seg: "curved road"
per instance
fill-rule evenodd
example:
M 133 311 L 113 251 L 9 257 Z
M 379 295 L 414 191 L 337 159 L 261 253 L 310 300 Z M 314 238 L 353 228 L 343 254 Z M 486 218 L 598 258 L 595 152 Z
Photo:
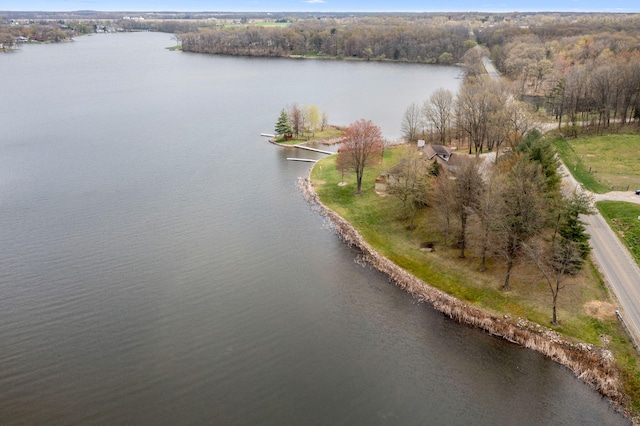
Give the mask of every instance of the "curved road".
M 636 342 L 640 342 L 640 269 L 628 251 L 608 225 L 600 213 L 596 211 L 596 214 L 582 217 L 589 235 L 593 257 L 607 285 L 612 289 L 619 303 L 622 316 Z M 605 194 L 599 194 L 594 196 L 595 201 L 608 200 L 632 202 L 640 204 L 640 196 L 630 192 L 612 192 Z M 564 165 L 560 165 L 565 189 L 571 192 L 576 189 L 584 191 Z M 482 60 L 487 73 L 492 79 L 499 80 L 501 76 L 488 57 L 484 56 Z
M 636 340 L 640 342 L 640 269 L 628 251 L 608 225 L 598 211 L 595 215 L 581 217 L 585 223 L 587 232 L 590 236 L 593 257 L 605 281 L 613 291 L 620 305 L 622 317 Z M 640 204 L 640 197 L 630 192 L 612 192 L 605 194 L 594 195 L 596 201 L 605 200 L 624 201 Z M 572 190 L 577 188 L 583 190 L 563 164 L 561 170 L 564 177 L 565 188 Z

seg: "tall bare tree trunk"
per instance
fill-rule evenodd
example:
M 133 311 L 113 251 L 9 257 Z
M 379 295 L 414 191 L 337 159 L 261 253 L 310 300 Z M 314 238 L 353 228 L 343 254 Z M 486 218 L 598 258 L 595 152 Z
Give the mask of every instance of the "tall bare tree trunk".
M 509 281 L 510 279 L 510 275 L 512 270 L 513 264 L 513 259 L 510 259 L 507 265 L 507 271 L 504 283 L 502 289 L 504 291 L 510 291 Z

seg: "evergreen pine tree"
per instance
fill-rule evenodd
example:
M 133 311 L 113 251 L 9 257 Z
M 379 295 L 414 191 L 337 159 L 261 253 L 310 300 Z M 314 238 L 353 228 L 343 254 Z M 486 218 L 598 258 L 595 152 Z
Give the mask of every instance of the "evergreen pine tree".
M 293 133 L 290 123 L 289 117 L 285 110 L 282 109 L 279 117 L 275 127 L 275 133 L 278 135 L 289 136 Z
M 559 214 L 558 219 L 557 233 L 560 235 L 561 239 L 573 242 L 582 260 L 585 260 L 591 251 L 591 247 L 589 243 L 589 236 L 583 223 L 578 216 L 581 214 L 589 215 L 594 213 L 591 203 L 591 198 L 585 194 L 577 193 L 570 198 L 565 199 Z
M 572 241 L 576 244 L 576 247 L 579 252 L 582 259 L 586 259 L 591 250 L 589 243 L 589 236 L 586 232 L 586 229 L 583 222 L 579 218 L 579 212 L 575 210 L 569 210 L 566 215 L 565 219 L 560 228 L 559 233 L 561 237 L 567 240 Z
M 555 154 L 555 150 L 549 141 L 545 139 L 539 131 L 534 129 L 526 134 L 523 139 L 516 148 L 517 152 L 525 153 L 534 161 L 540 164 L 545 175 L 545 193 L 552 194 L 559 190 L 561 181 L 561 176 L 557 171 L 560 164 Z

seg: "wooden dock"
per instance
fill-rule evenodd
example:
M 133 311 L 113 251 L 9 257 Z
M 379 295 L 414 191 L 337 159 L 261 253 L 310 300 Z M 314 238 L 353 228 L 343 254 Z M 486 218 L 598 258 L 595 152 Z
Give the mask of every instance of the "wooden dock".
M 328 155 L 332 155 L 337 154 L 334 152 L 313 148 L 307 146 L 299 145 L 289 145 L 289 146 L 314 152 Z M 315 159 L 302 158 L 290 157 L 285 159 L 290 161 L 309 162 L 316 163 L 319 161 Z M 266 137 L 270 138 L 272 143 L 275 135 L 268 133 L 260 133 L 260 136 Z M 284 147 L 288 147 L 285 144 Z
M 293 145 L 294 147 L 311 151 L 316 152 L 322 153 L 324 154 L 331 155 L 335 154 L 335 152 L 327 151 L 309 147 L 301 145 Z
M 302 158 L 286 158 L 287 160 L 292 161 L 309 162 L 311 162 L 316 163 L 318 160 Z

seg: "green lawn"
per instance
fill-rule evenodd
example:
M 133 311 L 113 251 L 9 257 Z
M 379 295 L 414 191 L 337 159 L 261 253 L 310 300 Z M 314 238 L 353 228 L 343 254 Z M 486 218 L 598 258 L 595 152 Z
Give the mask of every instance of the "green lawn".
M 557 139 L 552 141 L 562 160 L 577 180 L 582 183 L 585 188 L 596 193 L 603 193 L 613 190 L 631 190 L 640 189 L 640 134 L 616 134 L 610 135 L 596 136 L 571 140 Z

